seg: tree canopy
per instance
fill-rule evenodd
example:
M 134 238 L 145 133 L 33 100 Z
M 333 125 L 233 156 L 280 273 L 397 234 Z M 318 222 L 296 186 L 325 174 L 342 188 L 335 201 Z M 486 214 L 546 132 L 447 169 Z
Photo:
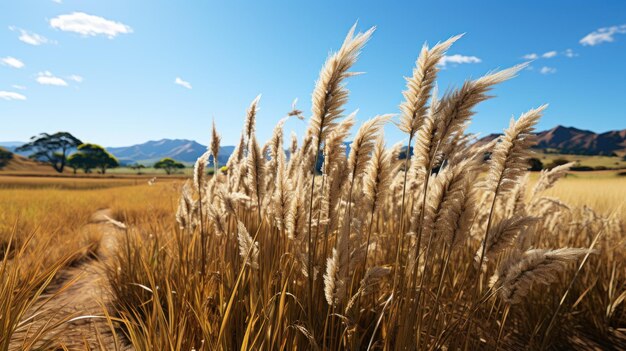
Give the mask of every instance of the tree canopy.
M 528 170 L 531 171 L 538 172 L 536 171 L 541 171 L 543 168 L 543 164 L 540 159 L 536 158 L 529 158 L 528 161 L 529 166 Z
M 101 174 L 105 174 L 107 169 L 114 168 L 119 166 L 119 161 L 101 146 L 94 144 L 86 143 L 88 144 L 82 144 L 78 147 L 77 152 L 71 155 L 68 160 L 69 164 L 75 170 L 79 168 L 83 169 L 87 173 L 91 172 L 92 169 L 98 169 Z
M 133 165 L 132 163 L 129 167 L 137 172 L 137 174 L 141 174 L 141 170 L 145 168 L 146 168 L 143 164 L 135 163 Z
M 50 164 L 57 172 L 62 173 L 67 161 L 67 156 L 68 152 L 82 144 L 82 142 L 71 134 L 67 132 L 58 132 L 53 134 L 43 133 L 38 136 L 33 136 L 30 142 L 15 149 L 18 152 L 24 152 L 33 151 L 29 158 Z
M 171 158 L 164 158 L 154 164 L 154 168 L 157 169 L 163 169 L 168 175 L 172 173 L 177 169 L 181 169 L 185 167 L 184 164 L 181 163 Z

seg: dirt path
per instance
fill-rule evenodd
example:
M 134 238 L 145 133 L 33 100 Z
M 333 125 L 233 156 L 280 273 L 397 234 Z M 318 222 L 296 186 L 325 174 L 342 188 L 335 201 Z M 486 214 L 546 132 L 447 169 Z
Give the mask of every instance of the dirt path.
M 100 242 L 95 254 L 60 272 L 54 282 L 40 298 L 39 302 L 26 315 L 26 319 L 32 318 L 31 326 L 28 331 L 14 336 L 9 350 L 21 350 L 33 348 L 42 348 L 50 350 L 83 350 L 88 349 L 133 350 L 126 343 L 124 338 L 108 326 L 105 310 L 111 312 L 111 302 L 110 285 L 106 273 L 106 264 L 115 257 L 114 253 L 119 239 L 124 233 L 123 225 L 111 219 L 110 210 L 101 210 L 94 214 L 90 223 L 83 229 L 101 234 Z M 42 341 L 34 345 L 23 344 L 23 340 L 27 340 L 38 333 L 41 328 L 47 328 L 56 324 L 60 324 L 46 333 Z

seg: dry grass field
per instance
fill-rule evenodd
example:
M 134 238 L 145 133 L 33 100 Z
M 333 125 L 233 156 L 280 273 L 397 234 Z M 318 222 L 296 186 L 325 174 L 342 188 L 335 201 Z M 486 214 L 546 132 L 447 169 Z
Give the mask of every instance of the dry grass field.
M 260 146 L 254 134 L 259 98 L 248 107 L 240 142 L 227 164 L 227 171 L 207 176 L 207 160 L 218 155 L 220 138 L 214 127 L 210 149 L 197 161 L 191 179 L 168 179 L 149 184 L 145 178 L 82 179 L 0 176 L 0 350 L 40 349 L 207 350 L 326 350 L 626 349 L 626 256 L 625 217 L 626 179 L 613 172 L 569 174 L 569 164 L 538 175 L 526 172 L 534 127 L 546 106 L 530 110 L 511 122 L 500 141 L 477 147 L 469 143 L 464 131 L 476 105 L 487 98 L 492 87 L 515 76 L 525 65 L 489 73 L 439 97 L 434 89 L 438 61 L 459 36 L 422 51 L 407 85 L 397 124 L 415 150 L 409 159 L 399 159 L 402 143 L 387 148 L 381 129 L 392 116 L 376 116 L 357 127 L 348 155 L 344 145 L 356 120 L 342 110 L 349 96 L 344 81 L 353 75 L 349 71 L 373 31 L 358 33 L 351 30 L 339 51 L 330 55 L 314 88 L 312 117 L 303 139 L 283 146 L 283 118 L 266 145 Z M 315 166 L 323 155 L 324 160 L 319 172 Z

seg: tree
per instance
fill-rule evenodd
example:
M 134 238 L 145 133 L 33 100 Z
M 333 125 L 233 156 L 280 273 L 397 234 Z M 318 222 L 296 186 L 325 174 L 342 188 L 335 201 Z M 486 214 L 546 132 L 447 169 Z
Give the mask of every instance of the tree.
M 163 169 L 168 175 L 172 173 L 177 169 L 181 169 L 186 167 L 181 163 L 170 158 L 164 158 L 154 164 L 154 168 L 157 169 Z
M 145 168 L 145 166 L 141 164 L 136 163 L 129 166 L 129 168 L 130 168 L 137 172 L 138 175 L 141 174 L 141 170 Z
M 527 170 L 536 172 L 538 171 L 541 171 L 543 168 L 543 164 L 540 159 L 536 158 L 530 158 L 528 159 L 529 169 Z
M 67 132 L 58 132 L 53 134 L 43 133 L 38 136 L 33 136 L 30 142 L 15 149 L 18 152 L 22 152 L 33 151 L 29 158 L 50 164 L 57 172 L 62 173 L 67 161 L 67 153 L 71 150 L 82 144 L 82 142 L 71 134 Z
M 10 152 L 4 149 L 0 148 L 0 169 L 7 165 L 9 161 L 13 158 L 13 154 Z
M 83 153 L 78 152 L 73 154 L 68 157 L 67 165 L 72 168 L 75 174 L 77 173 L 77 169 L 82 169 L 86 173 L 90 173 L 94 167 L 93 163 L 88 160 Z
M 81 144 L 78 148 L 76 153 L 70 156 L 72 167 L 81 168 L 88 174 L 93 169 L 99 169 L 100 174 L 105 174 L 106 170 L 110 168 L 114 168 L 119 166 L 118 160 L 101 146 L 94 144 L 86 143 L 88 144 Z

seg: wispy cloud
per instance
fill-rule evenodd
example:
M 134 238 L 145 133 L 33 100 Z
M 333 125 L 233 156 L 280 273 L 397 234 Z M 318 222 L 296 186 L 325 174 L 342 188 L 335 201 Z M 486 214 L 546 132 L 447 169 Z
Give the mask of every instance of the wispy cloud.
M 441 60 L 439 61 L 438 65 L 445 67 L 449 64 L 458 64 L 479 63 L 483 61 L 479 58 L 475 56 L 466 56 L 458 54 L 454 54 L 456 55 L 449 55 L 443 56 Z
M 20 90 L 26 90 L 27 88 L 25 86 L 19 85 L 12 85 L 13 88 Z
M 557 69 L 552 67 L 543 66 L 540 70 L 539 72 L 542 74 L 546 75 L 549 74 L 553 74 L 557 72 Z
M 44 85 L 62 86 L 66 86 L 68 85 L 66 81 L 61 78 L 54 76 L 51 72 L 47 71 L 43 72 L 38 73 L 36 80 L 39 84 Z
M 192 87 L 190 83 L 186 81 L 185 81 L 179 77 L 176 77 L 175 81 L 173 82 L 176 84 L 184 87 L 188 89 L 192 89 Z
M 563 53 L 563 55 L 569 58 L 577 57 L 579 55 L 573 51 L 574 50 L 567 48 Z
M 82 76 L 74 74 L 66 78 L 69 80 L 76 81 L 74 82 L 80 83 L 84 80 Z
M 102 35 L 111 39 L 120 34 L 127 34 L 132 33 L 132 28 L 129 26 L 122 23 L 109 20 L 102 17 L 91 15 L 81 12 L 74 12 L 70 14 L 60 15 L 50 20 L 50 25 L 54 28 L 64 31 L 77 33 L 86 36 L 95 36 Z
M 542 54 L 542 58 L 552 58 L 558 55 L 557 51 L 549 51 Z
M 11 56 L 0 59 L 0 61 L 2 64 L 3 65 L 9 66 L 18 69 L 22 68 L 26 65 L 23 62 L 13 57 L 9 57 Z
M 600 28 L 590 33 L 581 39 L 579 43 L 584 46 L 593 46 L 598 45 L 605 42 L 613 42 L 615 35 L 620 34 L 626 34 L 626 24 L 621 24 L 623 25 Z
M 535 53 L 529 53 L 531 54 L 527 54 L 522 57 L 523 59 L 530 60 L 536 60 L 538 57 L 539 56 Z
M 0 91 L 0 99 L 11 101 L 9 100 L 26 100 L 26 96 L 23 95 L 19 93 L 8 91 Z
M 62 0 L 51 0 L 55 3 L 60 4 L 62 3 Z
M 17 38 L 23 42 L 30 45 L 37 46 L 49 43 L 54 43 L 47 38 L 38 34 L 19 28 L 12 26 L 8 28 L 12 31 L 18 31 L 21 35 Z

